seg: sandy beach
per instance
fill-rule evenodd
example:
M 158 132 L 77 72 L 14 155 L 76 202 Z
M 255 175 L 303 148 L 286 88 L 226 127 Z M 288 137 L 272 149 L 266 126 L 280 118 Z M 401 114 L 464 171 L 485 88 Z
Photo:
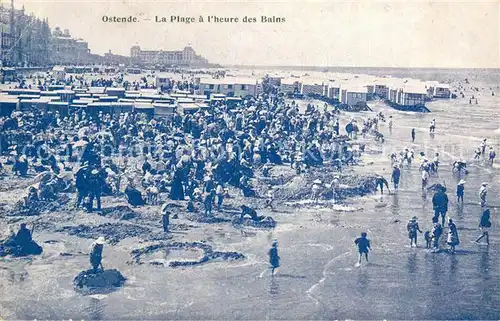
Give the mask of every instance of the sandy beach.
M 500 189 L 498 165 L 487 167 L 483 161 L 470 161 L 464 207 L 458 207 L 454 196 L 456 180 L 451 173 L 451 163 L 458 158 L 470 160 L 481 139 L 487 137 L 496 150 L 500 150 L 499 135 L 494 133 L 500 126 L 491 116 L 498 114 L 499 95 L 491 96 L 491 88 L 500 94 L 499 87 L 486 78 L 474 80 L 470 73 L 455 75 L 455 85 L 469 77 L 472 85 L 480 88 L 479 92 L 464 91 L 466 98 L 428 102 L 429 114 L 396 112 L 379 101 L 368 102 L 373 112 L 341 113 L 341 124 L 352 118 L 360 119 L 374 116 L 378 112 L 393 116 L 394 127 L 391 133 L 384 122 L 380 128 L 386 139 L 384 144 L 374 142 L 373 137 L 359 138 L 367 146 L 359 165 L 345 168 L 342 178 L 378 174 L 390 178 L 390 152 L 402 150 L 406 146 L 430 154 L 439 151 L 442 164 L 437 177 L 431 177 L 431 183 L 445 183 L 449 187 L 450 207 L 449 214 L 456 222 L 462 241 L 455 255 L 432 253 L 424 249 L 423 237 L 419 236 L 419 248 L 409 249 L 405 222 L 414 215 L 420 218 L 422 230 L 430 230 L 432 213 L 431 193 L 422 196 L 418 163 L 403 173 L 399 193 L 348 198 L 340 206 L 331 203 L 309 204 L 295 200 L 285 201 L 273 211 L 262 208 L 262 199 L 247 199 L 249 203 L 259 208 L 259 214 L 272 216 L 278 225 L 274 229 L 234 226 L 231 222 L 231 213 L 238 211 L 239 195 L 229 199 L 223 213 L 214 215 L 228 221 L 208 223 L 191 219 L 180 210 L 178 219 L 172 220 L 172 234 L 167 238 L 161 232 L 161 217 L 158 206 L 148 206 L 132 209 L 135 217 L 123 220 L 119 210 L 103 215 L 71 210 L 75 195 L 67 194 L 70 200 L 54 211 L 31 217 L 7 217 L 6 209 L 18 200 L 30 183 L 30 179 L 1 177 L 1 225 L 37 222 L 33 238 L 45 248 L 42 256 L 23 258 L 3 258 L 0 262 L 0 290 L 10 295 L 0 297 L 0 316 L 5 319 L 219 319 L 244 320 L 361 319 L 496 319 L 500 314 L 497 303 L 500 299 L 500 262 L 498 216 L 494 210 L 489 248 L 471 243 L 479 234 L 477 227 L 480 211 L 477 195 L 481 182 L 488 181 L 491 206 L 496 209 Z M 124 287 L 110 294 L 83 296 L 73 291 L 72 280 L 79 271 L 88 268 L 88 250 L 94 235 L 109 223 L 113 234 L 124 235 L 104 248 L 103 266 L 118 269 L 128 279 Z M 160 251 L 143 256 L 139 265 L 131 259 L 133 250 L 164 241 L 185 243 L 198 242 L 206 244 L 214 251 L 241 253 L 244 259 L 215 259 L 190 267 L 163 267 L 161 262 L 199 258 L 204 254 L 200 248 Z M 370 264 L 355 269 L 356 251 L 353 241 L 363 231 L 367 232 L 373 247 Z M 267 252 L 271 239 L 279 239 L 281 266 L 277 276 L 270 277 Z M 103 209 L 127 206 L 125 198 L 103 197 Z M 429 136 L 428 125 L 434 117 L 437 122 L 436 135 Z M 468 98 L 472 93 L 479 98 L 479 105 L 469 105 Z M 80 224 L 101 229 L 75 232 Z M 415 143 L 410 143 L 410 131 L 414 127 L 418 133 Z M 272 172 L 291 170 L 273 168 Z M 443 80 L 449 75 L 440 73 Z

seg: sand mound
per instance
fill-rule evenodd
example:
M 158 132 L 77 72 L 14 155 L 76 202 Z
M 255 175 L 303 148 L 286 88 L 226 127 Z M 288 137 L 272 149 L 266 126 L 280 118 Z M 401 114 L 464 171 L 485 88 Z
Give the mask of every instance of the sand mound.
M 159 251 L 165 252 L 167 259 L 159 259 L 149 260 L 149 264 L 173 267 L 188 266 L 194 266 L 218 259 L 223 260 L 237 260 L 246 259 L 243 254 L 236 252 L 228 252 L 214 251 L 211 245 L 200 242 L 175 242 L 166 244 L 164 243 L 156 244 L 143 248 L 131 251 L 132 261 L 127 262 L 130 264 L 144 264 L 148 257 Z M 178 252 L 179 250 L 188 251 L 200 251 L 199 257 L 195 259 L 176 259 L 168 260 L 169 254 L 173 250 Z
M 55 231 L 58 232 L 65 232 L 71 235 L 75 235 L 84 238 L 95 239 L 100 236 L 104 236 L 110 244 L 116 244 L 123 239 L 133 237 L 145 237 L 151 233 L 150 229 L 140 226 L 130 224 L 116 223 L 108 223 L 97 226 L 89 226 L 85 225 L 71 226 L 66 226 Z
M 13 210 L 7 212 L 7 216 L 30 216 L 39 215 L 43 213 L 53 212 L 61 210 L 66 209 L 66 205 L 71 201 L 68 195 L 61 194 L 57 200 L 51 201 L 39 201 L 29 206 L 24 206 L 24 202 L 20 201 L 16 203 Z
M 116 206 L 114 207 L 106 208 L 102 210 L 99 214 L 100 215 L 120 220 L 130 220 L 135 218 L 138 216 L 136 212 L 128 206 Z
M 120 287 L 125 283 L 126 279 L 119 271 L 115 269 L 101 271 L 94 273 L 91 269 L 89 270 L 80 272 L 73 281 L 76 290 L 84 294 L 102 294 L 109 293 L 115 290 Z
M 289 201 L 310 199 L 312 195 L 312 182 L 317 179 L 321 180 L 325 184 L 330 184 L 337 174 L 325 168 L 319 168 L 303 176 L 296 176 L 283 186 L 276 189 L 273 196 L 280 201 Z M 340 179 L 341 187 L 339 193 L 340 198 L 343 198 L 357 196 L 363 196 L 375 192 L 375 176 L 365 176 L 367 177 L 352 175 L 354 176 L 341 176 Z M 332 190 L 324 187 L 321 193 L 321 199 L 330 199 L 334 196 Z

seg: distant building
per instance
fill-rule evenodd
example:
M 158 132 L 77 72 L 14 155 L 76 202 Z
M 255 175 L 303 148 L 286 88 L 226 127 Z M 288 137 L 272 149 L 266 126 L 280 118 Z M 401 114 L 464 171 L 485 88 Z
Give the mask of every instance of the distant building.
M 124 65 L 128 65 L 130 62 L 130 57 L 119 55 L 113 54 L 110 49 L 109 52 L 104 54 L 104 57 L 103 62 L 108 65 L 119 65 L 123 64 Z
M 87 42 L 81 39 L 72 38 L 68 30 L 66 28 L 63 33 L 58 26 L 56 27 L 52 34 L 50 41 L 50 60 L 52 64 L 65 65 L 74 64 L 79 65 L 95 63 L 94 58 L 90 53 Z
M 132 46 L 130 54 L 132 63 L 140 65 L 175 65 L 198 66 L 207 65 L 208 61 L 204 58 L 196 54 L 193 48 L 189 46 L 185 47 L 182 51 L 174 51 L 152 50 L 143 50 L 138 46 Z
M 0 60 L 3 66 L 38 66 L 48 64 L 50 30 L 47 20 L 42 20 L 25 13 L 24 7 L 19 10 L 14 8 L 14 1 L 11 0 L 11 4 L 7 7 L 0 3 Z

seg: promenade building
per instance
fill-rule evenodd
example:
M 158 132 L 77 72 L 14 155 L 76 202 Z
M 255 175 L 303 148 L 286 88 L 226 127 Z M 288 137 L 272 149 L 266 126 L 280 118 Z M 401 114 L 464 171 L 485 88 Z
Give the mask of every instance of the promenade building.
M 40 19 L 30 14 L 26 14 L 24 7 L 18 10 L 14 8 L 14 1 L 12 0 L 10 6 L 0 3 L 0 55 L 1 65 L 6 66 L 37 66 L 49 64 L 49 50 L 50 30 L 47 19 Z
M 133 46 L 130 51 L 131 61 L 133 64 L 140 65 L 146 65 L 151 66 L 156 65 L 173 66 L 171 65 L 179 66 L 177 65 L 188 66 L 203 66 L 208 64 L 207 60 L 199 55 L 197 55 L 193 48 L 189 46 L 180 51 L 147 50 L 142 50 L 140 46 Z

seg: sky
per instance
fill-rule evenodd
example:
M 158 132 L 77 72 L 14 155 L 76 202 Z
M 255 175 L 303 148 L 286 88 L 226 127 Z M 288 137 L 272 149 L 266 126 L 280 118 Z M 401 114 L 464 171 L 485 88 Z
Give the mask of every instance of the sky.
M 211 62 L 226 65 L 337 66 L 383 67 L 488 68 L 500 68 L 500 1 L 397 1 L 301 1 L 297 0 L 279 1 L 212 1 L 169 1 L 39 0 L 15 0 L 15 7 L 25 6 L 25 10 L 40 17 L 48 17 L 51 28 L 69 29 L 72 36 L 85 39 L 93 53 L 103 54 L 109 50 L 116 54 L 129 55 L 131 46 L 140 45 L 142 49 L 157 50 L 179 50 L 189 44 L 200 54 Z M 155 23 L 155 16 L 170 18 L 171 15 L 196 18 L 196 23 Z M 130 16 L 138 17 L 139 23 L 121 23 L 103 22 L 102 16 Z M 240 23 L 208 23 L 206 16 L 239 17 Z M 260 23 L 260 16 L 285 17 L 285 23 Z M 244 23 L 240 21 L 245 16 L 258 18 L 259 23 Z M 204 18 L 204 22 L 199 22 L 200 15 Z

